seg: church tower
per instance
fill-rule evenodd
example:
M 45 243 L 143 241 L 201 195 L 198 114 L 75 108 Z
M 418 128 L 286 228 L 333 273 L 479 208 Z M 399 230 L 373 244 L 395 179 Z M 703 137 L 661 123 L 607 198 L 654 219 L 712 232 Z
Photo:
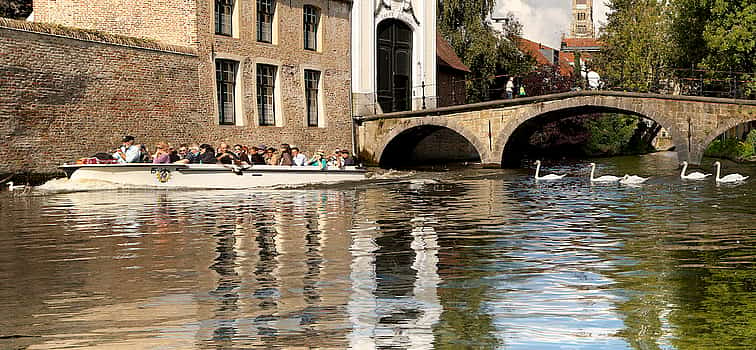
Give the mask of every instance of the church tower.
M 595 34 L 593 16 L 593 0 L 572 0 L 572 22 L 570 34 L 570 38 L 594 38 Z

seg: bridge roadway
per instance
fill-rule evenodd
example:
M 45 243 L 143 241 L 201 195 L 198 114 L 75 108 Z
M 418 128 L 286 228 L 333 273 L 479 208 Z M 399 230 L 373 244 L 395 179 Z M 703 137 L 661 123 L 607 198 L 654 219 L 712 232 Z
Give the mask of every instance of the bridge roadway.
M 387 157 L 395 157 L 397 152 L 388 152 L 388 148 L 405 147 L 409 145 L 398 145 L 399 139 L 409 137 L 415 144 L 432 133 L 442 130 L 449 134 L 457 134 L 467 140 L 482 163 L 491 166 L 501 166 L 514 149 L 513 142 L 515 133 L 557 119 L 589 113 L 618 113 L 641 116 L 655 121 L 668 131 L 680 161 L 686 160 L 692 164 L 700 164 L 704 152 L 709 143 L 726 131 L 740 124 L 756 120 L 756 101 L 702 97 L 607 91 L 581 91 L 507 100 L 502 100 L 415 111 L 399 112 L 355 117 L 357 151 L 367 164 L 384 164 L 392 160 Z M 437 147 L 432 151 L 444 155 L 443 147 Z

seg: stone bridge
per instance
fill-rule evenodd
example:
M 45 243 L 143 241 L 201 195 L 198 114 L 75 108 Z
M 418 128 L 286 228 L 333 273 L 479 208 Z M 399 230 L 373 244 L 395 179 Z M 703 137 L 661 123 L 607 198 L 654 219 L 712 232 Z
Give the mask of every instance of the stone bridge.
M 426 152 L 435 160 L 452 160 L 468 154 L 474 155 L 485 165 L 502 165 L 512 156 L 514 140 L 520 135 L 545 123 L 567 117 L 592 113 L 617 113 L 641 116 L 655 121 L 669 133 L 680 161 L 686 160 L 693 164 L 699 164 L 709 143 L 726 131 L 743 123 L 756 120 L 756 101 L 672 95 L 665 95 L 604 91 L 581 91 L 509 100 L 496 101 L 424 110 L 355 117 L 357 140 L 357 150 L 366 163 L 383 165 L 391 163 L 392 157 L 400 157 L 407 152 Z M 421 141 L 439 133 L 464 141 L 452 147 L 442 142 L 431 143 L 421 146 Z

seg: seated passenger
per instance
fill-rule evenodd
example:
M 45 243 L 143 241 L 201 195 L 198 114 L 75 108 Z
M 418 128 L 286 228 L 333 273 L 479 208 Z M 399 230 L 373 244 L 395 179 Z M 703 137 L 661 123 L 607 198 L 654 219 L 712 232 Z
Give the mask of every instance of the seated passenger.
M 177 151 L 173 146 L 169 145 L 168 146 L 168 150 L 170 161 L 170 163 L 173 163 L 181 159 Z
M 348 150 L 344 149 L 341 150 L 342 164 L 344 166 L 354 166 L 355 164 L 354 158 L 350 156 L 350 154 Z
M 281 147 L 280 158 L 277 164 L 277 165 L 286 166 L 292 166 L 293 164 L 292 155 L 288 144 L 281 144 Z
M 269 147 L 266 151 L 264 158 L 267 166 L 268 165 L 278 165 L 279 160 L 279 156 L 276 153 L 276 149 L 272 147 Z
M 199 147 L 195 143 L 190 147 L 185 143 L 180 145 L 178 152 L 180 159 L 174 163 L 186 164 L 191 163 L 193 159 L 199 156 Z
M 118 163 L 135 163 L 139 161 L 141 153 L 139 145 L 134 144 L 135 137 L 128 135 L 122 139 L 122 146 L 115 151 L 113 158 L 117 160 Z
M 330 155 L 327 159 L 328 165 L 331 166 L 341 168 L 343 167 L 343 159 L 341 156 L 341 150 L 337 148 L 334 152 L 334 153 Z
M 150 163 L 152 162 L 152 158 L 148 149 L 146 145 L 144 144 L 140 144 L 140 157 L 138 161 L 138 163 Z
M 307 163 L 307 165 L 320 167 L 322 169 L 326 169 L 327 167 L 327 159 L 325 158 L 325 154 L 322 150 L 318 150 L 313 156 Z
M 219 147 L 218 151 L 216 154 L 216 158 L 219 163 L 224 164 L 233 164 L 240 159 L 230 150 L 228 144 L 224 142 L 222 142 Z
M 296 147 L 292 147 L 291 150 L 293 164 L 297 166 L 302 166 L 306 165 L 308 160 L 306 156 L 304 154 L 300 153 L 299 149 Z
M 152 158 L 154 164 L 165 164 L 170 163 L 170 154 L 169 149 L 167 143 L 161 142 L 156 145 L 156 151 Z
M 234 147 L 233 153 L 234 153 L 238 160 L 243 165 L 247 165 L 251 164 L 249 157 L 247 153 L 246 147 L 243 146 L 239 144 L 235 144 Z
M 211 145 L 206 144 L 202 144 L 199 148 L 199 155 L 192 160 L 192 164 L 214 164 L 218 162 L 215 156 L 215 152 Z
M 264 165 L 265 163 L 263 156 L 265 153 L 264 145 L 263 147 L 259 147 L 253 146 L 252 149 L 251 153 L 248 155 L 250 164 L 255 165 Z

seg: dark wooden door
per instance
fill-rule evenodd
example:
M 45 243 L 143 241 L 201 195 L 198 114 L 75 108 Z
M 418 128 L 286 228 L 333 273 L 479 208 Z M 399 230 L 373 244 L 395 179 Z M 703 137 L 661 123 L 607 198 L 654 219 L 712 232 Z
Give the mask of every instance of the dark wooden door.
M 411 110 L 411 105 L 412 81 L 411 82 L 412 62 L 412 29 L 402 22 L 397 20 L 385 20 L 379 24 L 377 32 L 377 89 L 378 101 L 384 113 L 398 111 Z

